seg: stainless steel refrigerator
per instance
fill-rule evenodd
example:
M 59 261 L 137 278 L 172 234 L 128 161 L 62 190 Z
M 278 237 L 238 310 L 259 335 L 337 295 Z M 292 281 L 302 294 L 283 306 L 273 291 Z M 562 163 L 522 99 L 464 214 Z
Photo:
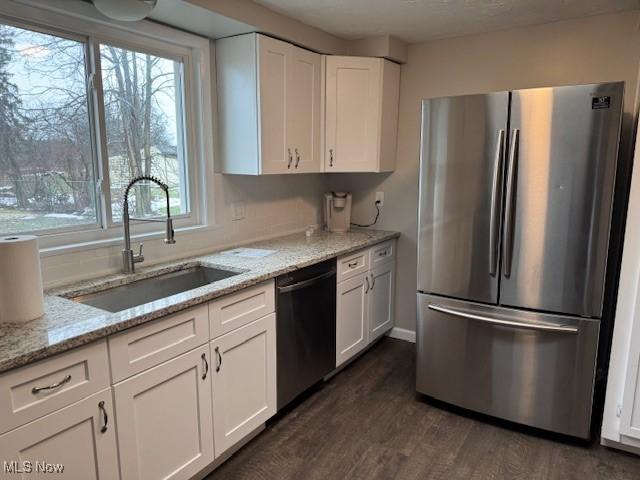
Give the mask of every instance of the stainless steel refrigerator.
M 500 418 L 577 437 L 589 437 L 597 349 L 604 288 L 623 97 L 623 82 L 522 90 L 423 100 L 422 117 L 418 266 L 417 391 L 443 401 Z

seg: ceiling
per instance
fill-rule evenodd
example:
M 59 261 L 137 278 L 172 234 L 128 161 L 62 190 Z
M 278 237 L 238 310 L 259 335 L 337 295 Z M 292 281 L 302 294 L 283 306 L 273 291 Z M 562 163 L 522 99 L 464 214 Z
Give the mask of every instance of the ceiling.
M 253 0 L 258 3 L 278 12 L 346 39 L 356 39 L 384 34 L 390 34 L 410 43 L 420 42 L 440 38 L 492 31 L 567 19 L 640 8 L 640 0 Z

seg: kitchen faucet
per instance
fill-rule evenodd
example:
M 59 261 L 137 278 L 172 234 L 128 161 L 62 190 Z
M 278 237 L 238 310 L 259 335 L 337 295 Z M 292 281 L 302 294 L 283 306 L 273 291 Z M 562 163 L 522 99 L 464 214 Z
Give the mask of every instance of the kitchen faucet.
M 143 246 L 141 242 L 138 253 L 134 254 L 131 248 L 130 227 L 130 220 L 153 222 L 166 222 L 165 231 L 166 235 L 164 241 L 167 245 L 176 243 L 174 236 L 173 222 L 170 216 L 170 210 L 168 186 L 153 176 L 142 175 L 134 178 L 130 181 L 124 191 L 123 210 L 124 242 L 124 247 L 122 251 L 123 269 L 123 273 L 135 273 L 135 263 L 140 263 L 144 261 L 143 250 Z M 148 181 L 156 183 L 164 192 L 166 197 L 166 220 L 141 218 L 130 218 L 129 213 L 128 195 L 133 185 L 141 181 Z

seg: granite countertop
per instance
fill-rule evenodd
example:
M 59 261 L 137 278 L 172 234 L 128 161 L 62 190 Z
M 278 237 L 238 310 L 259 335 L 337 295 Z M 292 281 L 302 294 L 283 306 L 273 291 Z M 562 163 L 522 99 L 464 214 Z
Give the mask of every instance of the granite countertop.
M 355 251 L 400 236 L 397 232 L 357 229 L 346 233 L 315 232 L 309 239 L 302 233 L 284 236 L 245 245 L 241 247 L 275 250 L 274 254 L 261 258 L 248 258 L 216 252 L 169 263 L 140 268 L 135 274 L 116 274 L 61 287 L 45 292 L 45 313 L 43 317 L 26 323 L 10 323 L 0 324 L 0 373 L 103 338 L 117 332 L 196 305 L 270 279 L 287 272 Z M 226 279 L 120 312 L 112 313 L 93 307 L 81 304 L 68 299 L 131 283 L 138 280 L 198 265 L 224 269 L 240 273 Z

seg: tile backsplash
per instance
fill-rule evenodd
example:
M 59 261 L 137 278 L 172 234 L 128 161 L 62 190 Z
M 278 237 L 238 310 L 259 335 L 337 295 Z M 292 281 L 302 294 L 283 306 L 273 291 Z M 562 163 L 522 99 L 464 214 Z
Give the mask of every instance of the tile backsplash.
M 166 245 L 159 239 L 144 241 L 145 261 L 142 266 L 198 254 L 247 242 L 302 230 L 309 225 L 318 225 L 322 223 L 322 198 L 326 185 L 322 174 L 262 176 L 258 177 L 220 175 L 215 174 L 213 184 L 213 225 L 203 231 L 184 233 L 176 232 L 176 245 Z M 118 272 L 121 267 L 121 244 L 85 250 L 44 256 L 42 260 L 43 279 L 46 288 L 83 279 Z M 139 242 L 133 241 L 134 250 Z M 243 218 L 235 220 L 240 213 Z

